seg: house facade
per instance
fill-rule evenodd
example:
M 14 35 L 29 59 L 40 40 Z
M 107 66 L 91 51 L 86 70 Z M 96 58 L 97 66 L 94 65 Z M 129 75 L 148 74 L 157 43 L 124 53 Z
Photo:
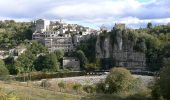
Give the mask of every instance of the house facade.
M 49 49 L 49 52 L 54 52 L 56 50 L 61 49 L 65 51 L 66 52 L 70 52 L 75 51 L 76 46 L 82 41 L 86 39 L 90 38 L 90 35 L 95 32 L 94 29 L 89 29 L 91 28 L 80 26 L 82 25 L 73 24 L 69 24 L 65 23 L 62 21 L 49 21 L 41 19 L 40 19 L 36 21 L 35 20 L 36 29 L 32 36 L 32 39 L 40 42 L 44 45 Z

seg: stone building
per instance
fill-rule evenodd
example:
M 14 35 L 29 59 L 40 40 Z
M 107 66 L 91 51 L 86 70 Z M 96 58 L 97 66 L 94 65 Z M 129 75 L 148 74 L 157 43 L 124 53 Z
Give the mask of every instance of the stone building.
M 9 50 L 9 55 L 10 57 L 14 57 L 14 60 L 16 60 L 19 56 L 20 55 L 26 51 L 26 47 L 19 46 L 15 48 Z
M 74 51 L 76 47 L 80 42 L 88 38 L 94 30 L 87 27 L 84 27 L 80 25 L 74 24 L 68 24 L 61 21 L 49 21 L 41 19 L 40 19 L 36 21 L 36 31 L 33 33 L 32 38 L 32 39 L 40 42 L 46 46 L 49 50 L 51 52 L 56 51 L 54 50 L 62 49 L 66 52 L 70 52 Z
M 64 57 L 63 60 L 63 67 L 64 69 L 68 69 L 76 71 L 79 71 L 80 69 L 80 62 L 78 58 L 72 57 Z
M 49 30 L 50 21 L 41 19 L 38 20 L 37 19 L 35 25 L 36 23 L 36 31 L 39 32 L 43 32 Z

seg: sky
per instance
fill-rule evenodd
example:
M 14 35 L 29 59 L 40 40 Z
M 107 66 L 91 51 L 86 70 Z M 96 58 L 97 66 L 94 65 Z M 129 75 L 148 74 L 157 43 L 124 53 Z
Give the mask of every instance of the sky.
M 124 23 L 130 28 L 135 28 L 146 27 L 147 22 L 151 22 L 155 25 L 163 24 L 167 24 L 170 20 L 170 0 L 0 0 L 0 20 L 13 19 L 17 21 L 32 21 L 40 18 L 44 19 L 53 20 L 57 20 L 61 19 L 65 22 L 69 23 L 78 24 L 98 29 L 102 26 L 106 26 L 109 28 L 113 27 L 115 23 Z

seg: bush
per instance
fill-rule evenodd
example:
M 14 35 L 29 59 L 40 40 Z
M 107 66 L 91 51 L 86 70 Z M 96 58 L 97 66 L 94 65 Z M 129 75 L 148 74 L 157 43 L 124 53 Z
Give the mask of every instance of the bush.
M 78 93 L 80 90 L 82 86 L 82 85 L 78 83 L 77 83 L 73 85 L 73 90 L 74 90 Z
M 122 68 L 112 68 L 110 72 L 106 79 L 106 86 L 108 86 L 107 88 L 107 92 L 110 93 L 125 92 L 129 90 L 129 86 L 130 86 L 134 79 L 130 72 L 131 71 L 126 70 L 128 69 Z
M 63 88 L 64 90 L 66 88 L 66 84 L 64 82 L 60 82 L 59 81 L 58 86 L 60 89 L 61 92 Z
M 41 84 L 39 85 L 44 88 L 49 88 L 51 85 L 51 83 L 47 80 L 42 80 Z
M 95 91 L 95 87 L 91 85 L 85 85 L 84 87 L 83 85 L 83 90 L 87 93 L 94 93 Z
M 96 84 L 96 92 L 99 93 L 105 93 L 106 91 L 106 84 L 104 82 L 100 82 Z

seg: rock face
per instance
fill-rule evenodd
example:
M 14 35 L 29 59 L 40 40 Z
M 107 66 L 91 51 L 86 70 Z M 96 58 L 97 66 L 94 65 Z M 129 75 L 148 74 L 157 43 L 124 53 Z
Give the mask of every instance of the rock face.
M 99 58 L 109 58 L 111 56 L 111 52 L 112 48 L 110 41 L 110 37 L 108 36 L 106 39 L 105 37 L 102 43 L 101 40 L 99 36 L 97 37 L 96 48 L 96 57 Z
M 133 49 L 136 42 L 132 35 L 124 30 L 126 29 L 113 29 L 113 31 L 109 33 L 103 33 L 97 37 L 96 46 L 96 58 L 105 59 L 111 58 L 114 63 L 114 66 L 121 66 L 126 67 L 133 70 L 144 70 L 145 68 L 145 53 L 139 52 L 137 52 Z

